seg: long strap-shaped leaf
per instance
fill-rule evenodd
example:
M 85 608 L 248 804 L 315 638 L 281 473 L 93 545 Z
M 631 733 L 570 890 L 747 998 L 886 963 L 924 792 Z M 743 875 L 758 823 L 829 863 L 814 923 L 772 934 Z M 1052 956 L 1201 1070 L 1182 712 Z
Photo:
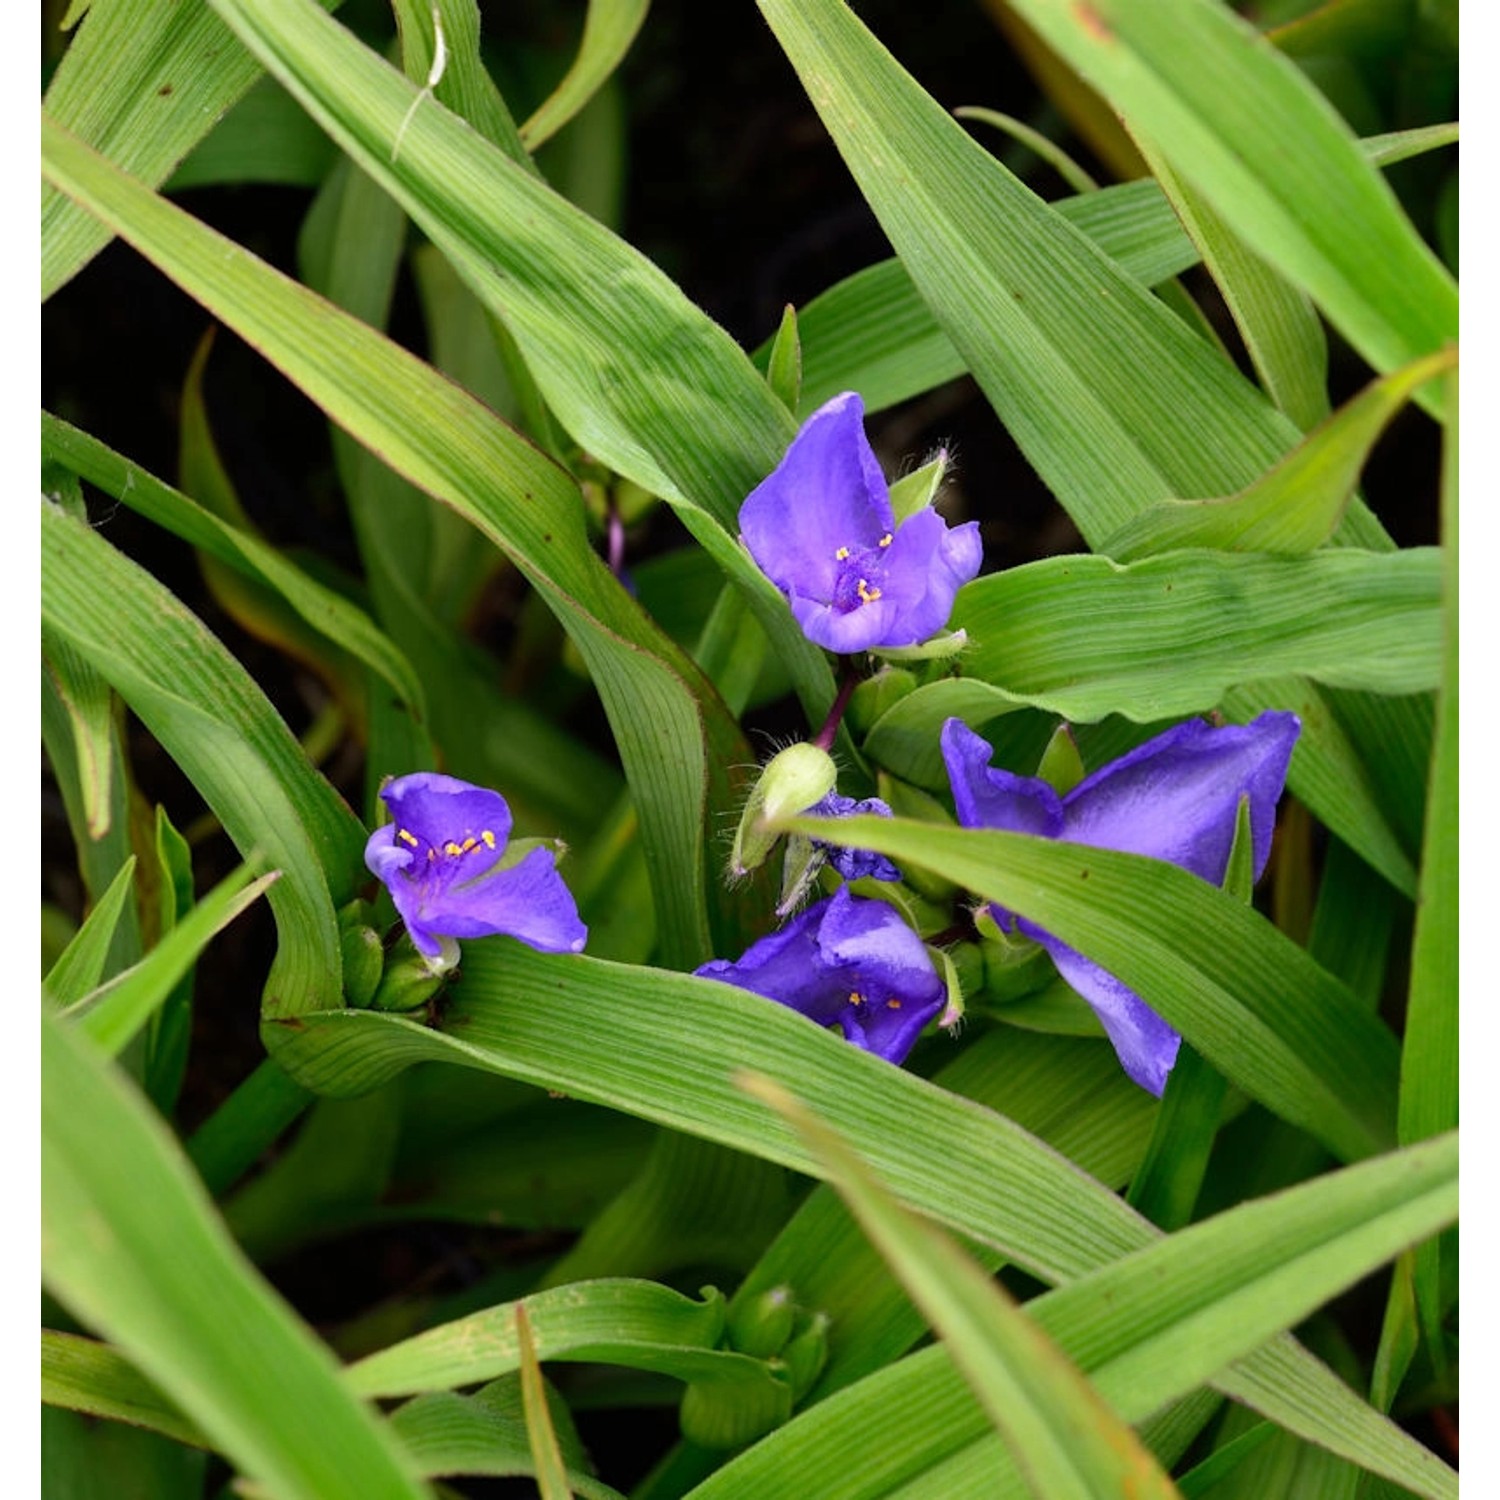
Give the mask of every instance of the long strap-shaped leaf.
M 735 343 L 644 256 L 554 192 L 431 100 L 411 111 L 415 88 L 308 0 L 211 0 L 233 29 L 367 173 L 395 197 L 511 332 L 552 411 L 586 451 L 670 502 L 697 539 L 746 593 L 792 676 L 809 717 L 819 723 L 833 695 L 833 680 L 824 656 L 802 636 L 777 593 L 733 539 L 742 498 L 778 463 L 794 431 L 790 416 Z M 405 120 L 399 154 L 391 148 Z
M 1053 0 L 1014 0 L 1016 10 L 1182 173 L 1252 250 L 1314 298 L 1330 319 L 1381 374 L 1428 353 L 1457 336 L 1457 292 L 1450 276 L 1421 238 L 1338 114 L 1294 63 L 1219 0 L 1091 0 L 1086 7 Z
M 106 677 L 199 790 L 245 857 L 257 852 L 282 875 L 268 895 L 280 935 L 278 950 L 266 985 L 264 1005 L 271 1015 L 341 1004 L 340 961 L 335 906 L 351 897 L 366 833 L 336 792 L 308 762 L 284 722 L 235 658 L 157 580 L 115 550 L 98 532 L 42 502 L 42 595 L 47 627 L 68 640 Z
M 1235 1208 L 1025 1305 L 1028 1313 L 1084 1371 L 1121 1417 L 1137 1423 L 1217 1371 L 1215 1385 L 1288 1427 L 1427 1497 L 1455 1497 L 1457 1477 L 1429 1451 L 1401 1439 L 1343 1386 L 1344 1412 L 1312 1436 L 1296 1408 L 1311 1409 L 1306 1377 L 1314 1369 L 1337 1391 L 1336 1379 L 1304 1357 L 1300 1365 L 1282 1357 L 1293 1346 L 1280 1340 L 1225 1370 L 1224 1363 L 1274 1329 L 1289 1325 L 1413 1241 L 1452 1219 L 1457 1211 L 1457 1137 L 1450 1135 Z M 1011 1500 L 1025 1489 L 942 1346 L 909 1357 L 807 1411 L 691 1492 L 694 1500 L 773 1500 L 792 1482 L 830 1500 L 873 1500 L 892 1494 Z
M 504 938 L 470 944 L 440 1032 L 400 1017 L 352 1010 L 305 1018 L 286 1044 L 285 1060 L 321 1090 L 360 1093 L 421 1060 L 447 1060 L 540 1084 L 816 1174 L 817 1166 L 786 1130 L 747 1100 L 733 1080 L 741 1066 L 793 1083 L 801 1097 L 851 1139 L 904 1201 L 1050 1281 L 1071 1281 L 1157 1239 L 1160 1233 L 1113 1194 L 1007 1119 L 857 1050 L 788 1011 L 749 993 L 692 977 L 574 957 L 538 954 Z M 1290 1340 L 1279 1340 L 1235 1366 L 1259 1405 L 1279 1399 L 1278 1420 L 1353 1457 L 1371 1453 L 1382 1472 L 1421 1473 L 1434 1461 Z
M 406 477 L 463 514 L 515 560 L 569 629 L 589 666 L 613 726 L 637 801 L 668 962 L 692 965 L 709 956 L 704 878 L 704 798 L 709 776 L 719 778 L 718 798 L 727 799 L 726 769 L 750 759 L 738 728 L 692 661 L 650 622 L 589 548 L 576 488 L 562 471 L 466 393 L 365 325 L 334 308 L 115 170 L 45 119 L 44 152 L 48 173 L 283 369 L 308 395 Z
M 1011 833 L 938 827 L 896 819 L 861 817 L 837 822 L 802 818 L 791 826 L 837 843 L 878 850 L 899 861 L 940 872 L 972 892 L 1034 922 L 1104 967 L 1154 1007 L 1230 1080 L 1348 1160 L 1393 1144 L 1397 1049 L 1395 1038 L 1345 987 L 1263 917 L 1185 870 L 1159 860 Z
M 75 1030 L 44 1012 L 42 1027 L 43 1265 L 48 1285 L 78 1317 L 109 1338 L 244 1472 L 287 1500 L 366 1500 L 375 1495 L 414 1500 L 426 1493 L 408 1460 L 371 1411 L 342 1386 L 334 1359 L 260 1277 L 232 1242 L 164 1123 Z

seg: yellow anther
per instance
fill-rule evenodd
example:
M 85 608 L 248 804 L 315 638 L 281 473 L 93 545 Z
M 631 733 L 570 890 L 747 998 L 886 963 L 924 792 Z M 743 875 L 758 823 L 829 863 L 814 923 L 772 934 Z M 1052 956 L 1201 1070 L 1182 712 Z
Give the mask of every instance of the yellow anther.
M 436 849 L 429 847 L 427 855 L 429 862 L 435 862 L 438 856 Z
M 457 842 L 450 840 L 443 845 L 443 848 L 445 853 L 452 857 L 458 856 L 464 852 Z
M 403 829 L 399 829 L 396 836 L 411 847 L 415 848 L 419 846 L 419 841 L 410 831 Z
M 847 559 L 850 554 L 850 550 L 847 546 L 836 549 L 835 558 L 841 561 Z
M 892 544 L 893 538 L 893 534 L 888 532 L 879 539 L 878 546 L 882 548 L 888 547 Z
M 858 991 L 851 991 L 848 997 L 849 1003 L 857 1007 L 864 1004 L 864 998 Z
M 496 840 L 492 831 L 484 830 L 481 834 L 481 838 L 487 848 L 493 850 L 496 846 Z
M 478 847 L 478 841 L 472 837 L 466 837 L 462 844 L 461 849 L 461 853 L 468 853 Z
M 902 1008 L 902 1003 L 899 999 L 891 998 L 886 1002 L 887 1008 L 894 1010 L 898 1010 Z
M 860 601 L 867 604 L 882 598 L 882 591 L 878 588 L 868 588 L 866 579 L 859 579 L 857 591 Z

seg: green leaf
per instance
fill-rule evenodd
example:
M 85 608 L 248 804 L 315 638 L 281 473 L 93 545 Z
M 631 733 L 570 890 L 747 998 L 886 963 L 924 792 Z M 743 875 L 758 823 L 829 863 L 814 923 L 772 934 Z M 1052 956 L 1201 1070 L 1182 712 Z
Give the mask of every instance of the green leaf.
M 1155 553 L 1194 547 L 1293 554 L 1311 551 L 1329 539 L 1339 523 L 1377 438 L 1417 387 L 1456 363 L 1456 350 L 1418 361 L 1370 384 L 1313 431 L 1269 471 L 1238 494 L 1224 499 L 1164 501 L 1144 512 L 1103 543 L 1100 550 L 1123 562 Z
M 1448 381 L 1442 492 L 1444 663 L 1430 778 L 1400 1082 L 1397 1135 L 1407 1144 L 1458 1124 L 1459 1023 L 1459 646 L 1458 381 L 1455 373 Z M 1417 1247 L 1414 1270 L 1415 1301 L 1427 1347 L 1440 1371 L 1446 1364 L 1441 1326 L 1444 1302 L 1438 1244 Z
M 333 904 L 350 896 L 367 835 L 337 794 L 309 765 L 286 726 L 235 658 L 152 577 L 113 549 L 100 534 L 45 503 L 42 508 L 44 616 L 49 627 L 72 642 L 111 683 L 201 793 L 245 857 L 257 851 L 283 875 L 269 895 L 281 942 L 265 990 L 265 1004 L 272 1015 L 338 1004 L 340 963 Z
M 1294 559 L 1183 551 L 1122 566 L 1102 557 L 1070 556 L 1042 560 L 988 576 L 961 589 L 951 619 L 973 642 L 963 658 L 967 675 L 1001 689 L 987 718 L 1012 705 L 1036 706 L 1075 721 L 1094 721 L 1114 712 L 1141 723 L 1210 709 L 1238 684 L 1295 673 L 1332 685 L 1396 694 L 1435 687 L 1440 669 L 1440 556 L 1434 548 L 1377 554 L 1341 547 Z
M 64 641 L 54 638 L 44 641 L 43 667 L 70 724 L 78 788 L 88 837 L 99 841 L 109 832 L 113 816 L 114 730 L 114 704 L 108 681 Z
M 117 173 L 47 124 L 49 172 L 111 219 L 120 232 L 169 268 L 178 282 L 284 367 L 304 390 L 410 480 L 454 507 L 512 557 L 568 628 L 583 654 L 610 717 L 638 805 L 664 948 L 670 960 L 689 967 L 711 951 L 705 891 L 705 787 L 712 777 L 716 805 L 731 800 L 729 769 L 750 759 L 739 730 L 689 658 L 656 630 L 589 547 L 575 487 L 564 473 L 462 391 L 364 325 L 333 308 Z M 417 114 L 405 150 L 438 107 Z
M 1165 1500 L 1177 1491 L 1131 1429 L 1119 1420 L 1083 1377 L 1000 1288 L 945 1236 L 899 1206 L 841 1137 L 779 1085 L 760 1075 L 743 1075 L 742 1087 L 790 1122 L 941 1337 L 943 1345 L 1000 1433 L 1037 1500 L 1103 1500 L 1123 1493 Z
M 425 1493 L 406 1458 L 369 1409 L 342 1387 L 333 1358 L 248 1264 L 229 1238 L 163 1122 L 77 1031 L 43 1013 L 42 1026 L 43 1263 L 48 1287 L 85 1323 L 105 1336 L 237 1466 L 279 1496 L 324 1500 L 370 1496 L 417 1497 Z
M 1125 1420 L 1137 1423 L 1206 1379 L 1279 1424 L 1427 1497 L 1456 1497 L 1456 1476 L 1429 1451 L 1399 1434 L 1328 1374 L 1339 1401 L 1325 1401 L 1310 1423 L 1294 1391 L 1303 1378 L 1282 1362 L 1292 1346 L 1283 1341 L 1225 1369 L 1226 1360 L 1300 1318 L 1399 1250 L 1452 1218 L 1457 1212 L 1457 1137 L 1453 1135 L 1324 1176 L 1284 1193 L 1239 1206 L 1028 1303 L 1027 1311 Z M 1023 1494 L 1022 1483 L 941 1345 L 906 1358 L 804 1412 L 690 1493 L 692 1500 L 769 1500 L 791 1484 L 830 1500 L 870 1500 L 893 1493 L 1004 1498 Z M 906 1484 L 933 1471 L 944 1478 L 930 1489 Z
M 1396 1046 L 1392 1035 L 1337 981 L 1262 917 L 1178 866 L 1129 854 L 990 830 L 951 829 L 887 818 L 809 819 L 790 819 L 787 828 L 837 844 L 873 849 L 899 861 L 939 870 L 982 898 L 1026 918 L 1096 962 L 1142 997 L 1231 1081 L 1346 1159 L 1379 1150 L 1393 1140 Z
M 47 87 L 46 106 L 54 117 L 126 170 L 154 185 L 161 182 L 259 75 L 259 66 L 210 10 L 202 4 L 164 9 L 153 0 L 114 0 L 91 7 Z M 109 230 L 50 184 L 44 184 L 42 202 L 42 300 L 63 285 L 109 241 Z
M 273 1059 L 267 1058 L 242 1082 L 185 1144 L 190 1160 L 211 1194 L 223 1193 L 244 1173 L 311 1101 L 312 1094 L 294 1081 Z
M 170 193 L 201 186 L 263 182 L 312 188 L 323 180 L 337 158 L 335 147 L 275 80 L 262 77 L 227 111 L 189 153 L 165 183 L 164 191 Z
M 44 989 L 60 1007 L 80 1000 L 100 983 L 121 916 L 132 893 L 136 858 L 132 855 L 124 863 L 45 978 Z
M 514 1304 L 512 1315 L 520 1357 L 520 1373 L 525 1425 L 541 1500 L 572 1500 L 572 1493 L 548 1407 L 547 1396 L 537 1358 L 525 1302 Z
M 42 1328 L 41 1392 L 43 1403 L 144 1427 L 196 1448 L 211 1446 L 200 1430 L 123 1356 L 106 1344 L 71 1333 Z
M 212 938 L 270 888 L 280 876 L 275 870 L 252 881 L 252 869 L 243 865 L 200 901 L 184 919 L 175 925 L 139 963 L 81 1001 L 70 1015 L 101 1051 L 115 1057 L 160 1008 Z
M 792 304 L 787 304 L 777 333 L 772 343 L 767 363 L 767 381 L 773 391 L 793 415 L 797 415 L 801 384 L 801 350 L 796 311 Z
M 590 0 L 579 50 L 569 70 L 552 94 L 521 127 L 521 138 L 529 149 L 536 150 L 580 111 L 619 66 L 644 21 L 649 7 L 649 0 Z

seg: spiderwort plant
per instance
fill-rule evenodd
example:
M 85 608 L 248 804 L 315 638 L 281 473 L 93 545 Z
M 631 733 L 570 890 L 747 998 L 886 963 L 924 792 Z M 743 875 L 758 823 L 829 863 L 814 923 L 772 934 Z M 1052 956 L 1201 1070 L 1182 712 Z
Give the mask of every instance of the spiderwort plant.
M 739 514 L 741 537 L 758 566 L 781 589 L 805 635 L 815 643 L 843 655 L 881 647 L 908 647 L 922 643 L 946 626 L 958 588 L 978 574 L 982 549 L 976 521 L 951 528 L 929 506 L 897 523 L 886 483 L 864 431 L 862 399 L 848 391 L 830 400 L 807 419 L 777 468 L 745 499 Z
M 415 947 L 434 969 L 451 968 L 457 959 L 457 940 L 505 933 L 546 952 L 581 952 L 588 935 L 572 896 L 556 869 L 552 850 L 536 847 L 511 866 L 502 865 L 513 818 L 501 794 L 440 773 L 418 772 L 390 780 L 380 792 L 394 820 L 371 833 L 365 848 L 365 865 L 385 883 Z
M 1167 860 L 1216 885 L 1222 883 L 1232 848 L 1241 798 L 1248 797 L 1254 873 L 1258 879 L 1269 856 L 1276 809 L 1301 724 L 1293 712 L 1268 711 L 1247 725 L 1214 727 L 1199 719 L 1180 724 L 1094 772 L 1061 798 L 1046 781 L 991 766 L 992 746 L 956 717 L 945 722 L 940 742 L 961 825 L 1018 832 Z M 1136 994 L 1096 964 L 1033 923 L 992 906 L 1001 928 L 1026 934 L 1047 949 L 1064 979 L 1091 1005 L 1114 1046 L 1126 1073 L 1144 1088 L 1160 1096 L 1176 1058 L 1181 1037 Z
M 903 1062 L 921 1031 L 942 1010 L 948 993 L 923 942 L 894 909 L 880 901 L 856 897 L 842 887 L 835 895 L 815 904 L 776 932 L 754 942 L 736 962 L 714 960 L 694 972 L 752 991 L 796 1011 L 823 1027 L 838 1026 L 848 1042 L 897 1064 Z

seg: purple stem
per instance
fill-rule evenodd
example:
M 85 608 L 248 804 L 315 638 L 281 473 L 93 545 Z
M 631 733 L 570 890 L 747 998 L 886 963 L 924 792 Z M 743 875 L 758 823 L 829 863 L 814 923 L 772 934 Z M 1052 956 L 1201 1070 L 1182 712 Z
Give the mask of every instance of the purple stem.
M 827 751 L 831 749 L 849 701 L 862 677 L 846 662 L 844 666 L 844 674 L 836 696 L 822 727 L 811 742 L 817 748 Z

